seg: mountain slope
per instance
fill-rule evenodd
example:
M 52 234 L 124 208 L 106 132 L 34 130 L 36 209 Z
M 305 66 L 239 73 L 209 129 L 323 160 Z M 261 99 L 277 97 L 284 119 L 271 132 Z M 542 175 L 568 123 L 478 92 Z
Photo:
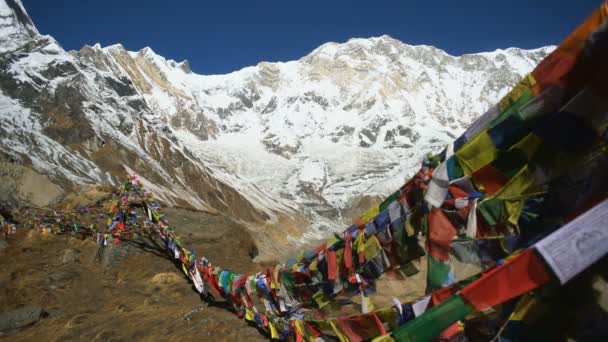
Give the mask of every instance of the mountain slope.
M 249 223 L 250 227 L 262 234 L 257 239 L 286 240 L 296 243 L 326 235 L 326 231 L 339 229 L 351 219 L 347 215 L 361 203 L 354 200 L 361 194 L 384 196 L 416 168 L 425 154 L 439 149 L 454 138 L 554 48 L 548 47 L 528 51 L 514 48 L 455 57 L 431 46 L 411 46 L 387 36 L 325 44 L 299 60 L 282 63 L 263 63 L 225 75 L 196 75 L 186 61 L 180 63 L 160 57 L 149 47 L 133 53 L 120 45 L 83 47 L 80 51 L 66 52 L 52 37 L 39 34 L 18 0 L 4 0 L 0 2 L 0 152 L 46 174 L 65 188 L 84 183 L 115 182 L 127 173 L 136 172 L 155 186 L 153 190 L 168 204 L 223 213 Z
M 457 135 L 550 51 L 552 47 L 528 51 L 513 49 L 455 57 L 435 48 L 426 46 L 409 46 L 387 36 L 367 39 L 353 39 L 343 44 L 327 43 L 300 60 L 284 63 L 263 63 L 226 75 L 203 76 L 192 73 L 186 61 L 180 63 L 158 56 L 149 47 L 137 52 L 130 52 L 120 45 L 84 47 L 73 54 L 90 65 L 130 80 L 156 115 L 149 118 L 191 151 L 213 170 L 215 175 L 242 192 L 253 202 L 270 211 L 303 211 L 316 228 L 322 230 L 335 226 L 335 221 L 358 194 L 365 193 L 384 195 L 414 169 L 425 153 L 435 151 Z
M 66 188 L 85 183 L 114 183 L 128 173 L 136 171 L 157 186 L 161 199 L 170 204 L 211 211 L 222 211 L 247 220 L 262 220 L 266 216 L 256 209 L 236 191 L 224 183 L 215 179 L 199 160 L 189 154 L 187 150 L 173 142 L 145 119 L 154 115 L 134 87 L 109 73 L 86 65 L 62 49 L 52 37 L 11 33 L 11 43 L 3 46 L 5 52 L 0 55 L 0 141 L 0 150 L 3 154 L 46 174 L 55 182 Z M 2 1 L 0 5 L 0 13 L 6 14 L 2 22 L 13 23 L 8 28 L 28 27 L 23 22 L 25 11 L 18 1 Z M 9 13 L 16 5 L 21 14 Z

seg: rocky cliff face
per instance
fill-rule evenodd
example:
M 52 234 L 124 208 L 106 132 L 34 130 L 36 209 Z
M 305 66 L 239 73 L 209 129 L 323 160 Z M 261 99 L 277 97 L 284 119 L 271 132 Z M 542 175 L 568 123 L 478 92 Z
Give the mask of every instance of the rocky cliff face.
M 52 37 L 39 34 L 19 0 L 1 0 L 0 11 L 0 152 L 46 175 L 65 189 L 80 183 L 115 183 L 127 173 L 137 172 L 167 204 L 224 213 L 255 224 L 256 231 L 279 223 L 294 242 L 326 235 L 327 230 L 341 229 L 359 194 L 386 195 L 416 169 L 423 155 L 443 147 L 500 97 L 551 50 L 552 46 L 529 51 L 514 48 L 454 57 L 431 46 L 411 46 L 387 36 L 325 44 L 299 60 L 282 63 L 263 63 L 225 75 L 196 75 L 186 61 L 180 63 L 158 56 L 149 47 L 133 53 L 120 45 L 83 47 L 80 51 L 65 51 Z

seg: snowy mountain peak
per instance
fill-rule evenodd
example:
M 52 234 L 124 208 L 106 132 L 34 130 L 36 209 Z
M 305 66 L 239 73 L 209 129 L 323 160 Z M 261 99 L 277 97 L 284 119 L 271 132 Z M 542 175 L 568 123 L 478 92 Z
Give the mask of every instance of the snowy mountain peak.
M 186 73 L 192 73 L 191 67 L 189 62 L 188 60 L 184 60 L 184 61 L 177 63 L 177 67 L 178 67 L 184 71 Z
M 0 53 L 4 53 L 8 51 L 13 51 L 25 43 L 30 39 L 40 34 L 39 33 L 27 13 L 20 0 L 4 0 L 0 2 Z
M 151 47 L 144 47 L 138 51 L 138 55 L 140 55 L 140 56 L 152 59 L 160 59 L 164 60 L 164 58 L 153 51 Z
M 67 53 L 52 37 L 39 35 L 18 0 L 0 0 L 0 53 L 7 64 L 0 72 L 0 153 L 33 167 L 64 187 L 82 183 L 114 182 L 128 173 L 138 173 L 166 204 L 220 212 L 257 224 L 254 228 L 268 234 L 272 224 L 283 237 L 287 226 L 292 225 L 290 241 L 321 237 L 328 230 L 342 228 L 361 195 L 384 196 L 399 186 L 405 177 L 415 171 L 426 153 L 437 152 L 506 93 L 550 51 L 552 47 L 527 51 L 513 48 L 456 57 L 432 46 L 411 46 L 388 36 L 351 39 L 344 43 L 326 43 L 299 60 L 276 63 L 264 62 L 224 75 L 201 75 L 191 72 L 188 60 L 178 63 L 157 54 L 149 47 L 133 52 L 119 44 L 103 47 L 98 44 Z
M 126 51 L 125 47 L 121 44 L 120 43 L 116 43 L 116 44 L 109 45 L 100 49 L 107 51 Z M 95 46 L 99 46 L 99 44 L 95 44 Z

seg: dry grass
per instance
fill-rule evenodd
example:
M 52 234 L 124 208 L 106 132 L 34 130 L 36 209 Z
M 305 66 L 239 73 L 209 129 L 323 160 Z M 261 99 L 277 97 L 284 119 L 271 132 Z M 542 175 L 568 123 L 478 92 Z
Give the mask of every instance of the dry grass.
M 265 339 L 255 328 L 249 326 L 226 308 L 205 304 L 171 260 L 148 253 L 132 256 L 114 268 L 105 268 L 93 260 L 97 250 L 96 244 L 91 240 L 84 241 L 68 237 L 22 232 L 11 238 L 8 248 L 0 252 L 0 311 L 10 310 L 24 304 L 34 304 L 40 306 L 49 313 L 48 317 L 10 337 L 14 341 L 66 341 L 83 340 L 100 341 L 161 340 L 174 341 L 215 339 L 225 341 L 260 341 Z M 188 246 L 199 247 L 198 251 L 213 257 L 222 266 L 245 271 L 256 270 L 259 266 L 254 264 L 248 256 L 248 249 L 241 250 L 239 246 L 246 246 L 247 233 L 229 222 L 207 217 L 201 213 L 180 211 L 169 212 L 171 222 L 179 223 L 181 218 L 192 223 L 178 228 Z M 65 264 L 61 263 L 61 256 L 68 247 L 81 251 L 78 262 Z M 67 280 L 53 281 L 47 276 L 54 273 L 68 274 Z M 200 223 L 213 223 L 207 230 L 198 228 Z

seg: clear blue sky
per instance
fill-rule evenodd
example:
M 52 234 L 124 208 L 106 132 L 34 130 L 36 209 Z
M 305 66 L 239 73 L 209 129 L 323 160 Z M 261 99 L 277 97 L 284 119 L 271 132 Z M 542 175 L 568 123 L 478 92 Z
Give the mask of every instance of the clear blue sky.
M 602 0 L 523 0 L 491 1 L 465 0 L 461 1 L 425 0 L 242 0 L 236 1 L 224 0 L 21 0 L 41 33 L 53 35 L 66 50 L 79 48 L 85 44 L 91 45 L 98 42 L 104 46 L 121 42 L 128 50 L 138 50 L 147 46 L 165 57 L 180 61 L 187 58 L 195 72 L 206 74 L 226 73 L 264 61 L 286 61 L 300 58 L 327 41 L 343 42 L 353 37 L 369 37 L 387 34 L 406 43 L 433 45 L 455 55 L 511 47 L 532 48 L 558 43 L 601 4 Z

